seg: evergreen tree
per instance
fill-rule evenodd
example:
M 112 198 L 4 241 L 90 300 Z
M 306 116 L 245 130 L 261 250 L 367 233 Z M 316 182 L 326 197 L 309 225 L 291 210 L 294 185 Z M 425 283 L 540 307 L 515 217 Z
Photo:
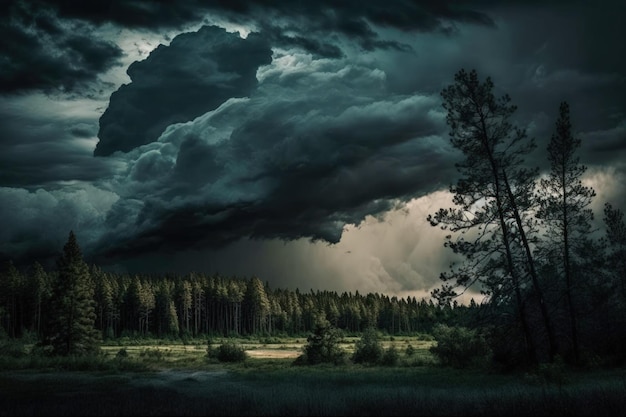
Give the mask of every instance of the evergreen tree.
M 602 354 L 613 356 L 617 363 L 625 363 L 626 359 L 626 315 L 626 224 L 623 211 L 607 202 L 604 208 L 604 222 L 606 229 L 606 234 L 602 239 L 605 256 L 599 259 L 603 259 L 604 274 L 597 274 L 598 276 L 594 281 L 594 289 L 601 301 L 594 306 L 594 312 L 602 313 L 595 324 L 594 329 L 604 330 L 603 334 L 593 338 Z
M 58 275 L 52 287 L 51 309 L 45 334 L 43 345 L 51 347 L 52 354 L 59 355 L 81 355 L 95 352 L 99 350 L 100 334 L 95 327 L 96 312 L 95 314 L 94 287 L 90 274 L 88 265 L 84 261 L 81 251 L 74 233 L 70 231 L 68 240 L 63 249 L 63 253 L 57 261 Z
M 352 356 L 353 363 L 364 363 L 375 364 L 379 362 L 383 355 L 384 351 L 377 329 L 374 327 L 369 327 L 364 330 L 360 340 L 357 341 L 355 345 L 355 350 Z
M 530 310 L 530 301 L 538 309 L 547 339 L 546 348 L 551 359 L 556 351 L 554 332 L 532 253 L 533 224 L 529 214 L 533 204 L 533 193 L 536 170 L 524 167 L 524 159 L 535 147 L 534 141 L 528 138 L 524 130 L 513 126 L 511 118 L 516 109 L 508 95 L 496 98 L 493 93 L 493 82 L 488 76 L 484 82 L 479 80 L 477 72 L 461 70 L 455 75 L 455 83 L 441 92 L 447 114 L 451 144 L 463 154 L 464 159 L 455 165 L 462 177 L 450 188 L 456 208 L 442 209 L 427 218 L 431 224 L 459 234 L 447 237 L 446 246 L 465 258 L 465 263 L 440 276 L 444 285 L 432 294 L 445 305 L 457 294 L 457 288 L 465 289 L 478 283 L 495 305 L 514 305 L 523 331 L 528 358 L 535 363 L 538 359 L 538 349 L 544 347 L 538 340 L 542 333 L 532 320 L 535 315 Z
M 606 227 L 606 235 L 603 240 L 607 250 L 607 265 L 610 269 L 610 273 L 614 275 L 616 283 L 616 292 L 621 294 L 622 302 L 626 302 L 626 224 L 624 220 L 624 214 L 620 209 L 616 208 L 610 203 L 605 203 L 603 219 Z
M 585 166 L 581 165 L 576 154 L 582 141 L 572 135 L 568 103 L 563 102 L 560 106 L 556 129 L 547 148 L 551 170 L 548 177 L 541 180 L 540 199 L 540 208 L 536 216 L 546 222 L 546 240 L 540 249 L 544 256 L 548 257 L 557 273 L 563 279 L 567 314 L 570 322 L 570 333 L 574 362 L 579 362 L 579 349 L 577 304 L 575 300 L 577 261 L 574 253 L 585 253 L 581 248 L 590 244 L 588 237 L 591 231 L 591 223 L 593 219 L 593 212 L 589 207 L 595 194 L 594 190 L 582 184 L 581 178 L 586 170 Z M 557 291 L 556 304 L 561 297 L 562 291 Z
M 256 277 L 253 277 L 248 281 L 243 300 L 243 312 L 246 330 L 248 334 L 257 334 L 266 330 L 267 320 L 270 310 L 270 303 L 264 285 L 260 279 Z
M 21 300 L 23 292 L 24 280 L 22 275 L 10 259 L 4 266 L 3 270 L 0 274 L 0 320 L 1 324 L 8 336 L 13 338 L 21 336 L 22 327 L 21 324 Z
M 295 360 L 294 364 L 299 365 L 314 365 L 322 363 L 328 363 L 341 364 L 346 358 L 346 352 L 338 345 L 342 337 L 342 332 L 338 329 L 334 327 L 324 318 L 317 319 L 313 333 L 308 336 L 307 343 L 303 348 L 303 353 Z
M 33 330 L 39 335 L 41 334 L 41 330 L 44 313 L 44 305 L 49 301 L 50 295 L 50 278 L 39 262 L 35 262 L 33 265 L 32 272 L 30 276 L 29 289 L 30 296 L 32 297 L 31 308 L 32 323 L 31 325 Z

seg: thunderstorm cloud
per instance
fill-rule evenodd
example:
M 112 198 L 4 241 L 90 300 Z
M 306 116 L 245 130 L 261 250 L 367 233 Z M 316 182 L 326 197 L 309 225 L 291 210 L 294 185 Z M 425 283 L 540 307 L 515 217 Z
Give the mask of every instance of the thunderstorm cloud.
M 24 261 L 54 259 L 71 229 L 75 231 L 88 259 L 103 266 L 127 271 L 203 271 L 260 276 L 275 286 L 427 294 L 453 257 L 443 249 L 443 235 L 425 221 L 427 215 L 451 204 L 448 186 L 456 179 L 459 154 L 450 146 L 440 92 L 461 68 L 476 69 L 481 77 L 492 76 L 497 95 L 509 94 L 518 108 L 513 121 L 536 139 L 538 146 L 528 163 L 547 170 L 546 147 L 554 128 L 560 101 L 569 102 L 574 134 L 581 139 L 580 160 L 589 167 L 583 182 L 597 190 L 593 208 L 599 219 L 604 201 L 626 208 L 626 51 L 623 0 L 602 2 L 441 0 L 387 2 L 378 0 L 297 2 L 256 0 L 156 2 L 147 0 L 115 1 L 24 0 L 0 2 L 0 247 L 0 258 Z

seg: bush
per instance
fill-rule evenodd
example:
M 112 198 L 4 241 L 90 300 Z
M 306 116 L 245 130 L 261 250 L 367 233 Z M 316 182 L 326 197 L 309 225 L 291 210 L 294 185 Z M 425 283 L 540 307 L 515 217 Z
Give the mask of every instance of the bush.
M 362 363 L 375 364 L 379 362 L 383 355 L 383 348 L 376 329 L 371 326 L 364 331 L 360 340 L 356 342 L 355 350 L 352 356 L 352 361 L 355 363 Z
M 433 330 L 433 334 L 437 343 L 430 347 L 430 352 L 437 357 L 442 365 L 457 368 L 466 368 L 483 366 L 491 360 L 491 351 L 487 342 L 483 336 L 477 331 L 463 327 L 448 327 L 447 325 L 437 324 Z
M 304 351 L 302 355 L 298 357 L 294 363 L 296 365 L 305 365 L 303 364 L 313 365 L 323 363 L 332 363 L 337 365 L 345 362 L 346 358 L 346 354 L 338 345 L 342 335 L 339 329 L 335 328 L 327 320 L 323 319 L 317 322 L 314 333 L 308 336 L 307 343 L 303 349 Z
M 409 357 L 415 354 L 415 348 L 411 345 L 409 344 L 406 348 L 405 352 L 406 356 L 410 356 Z
M 116 357 L 117 359 L 121 359 L 120 360 L 128 357 L 128 352 L 126 348 L 122 348 L 117 352 Z
M 380 363 L 385 366 L 396 366 L 399 361 L 399 353 L 395 346 L 390 346 L 389 348 L 385 350 L 380 360 Z
M 210 358 L 214 358 L 221 362 L 244 362 L 248 356 L 243 347 L 235 343 L 229 342 L 222 344 L 217 348 L 213 349 L 209 341 L 209 345 L 207 351 L 207 356 Z
M 27 356 L 26 349 L 24 345 L 20 340 L 10 339 L 0 340 L 0 356 L 4 357 L 17 358 L 21 358 Z
M 172 352 L 168 349 L 164 350 L 157 348 L 144 348 L 139 354 L 140 357 L 145 360 L 157 361 L 158 362 L 163 360 L 165 356 L 169 356 Z

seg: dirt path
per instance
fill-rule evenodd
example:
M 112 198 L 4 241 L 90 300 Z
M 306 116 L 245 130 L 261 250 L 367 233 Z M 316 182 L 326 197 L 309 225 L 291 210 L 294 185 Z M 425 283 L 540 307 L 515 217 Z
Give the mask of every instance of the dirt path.
M 277 359 L 287 359 L 292 358 L 294 359 L 299 356 L 303 352 L 294 350 L 272 349 L 254 349 L 252 350 L 246 350 L 246 352 L 250 357 L 254 358 Z

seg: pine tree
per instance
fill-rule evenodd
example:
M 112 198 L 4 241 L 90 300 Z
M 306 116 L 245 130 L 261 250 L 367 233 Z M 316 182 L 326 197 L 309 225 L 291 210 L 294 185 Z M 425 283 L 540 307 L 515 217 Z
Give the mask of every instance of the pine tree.
M 59 355 L 83 355 L 99 351 L 100 334 L 95 327 L 96 312 L 95 314 L 94 287 L 90 274 L 88 265 L 84 262 L 81 250 L 74 233 L 70 231 L 68 240 L 63 249 L 63 253 L 57 261 L 58 275 L 52 287 L 51 309 L 43 342 L 43 346 L 50 346 L 52 354 Z
M 547 338 L 547 348 L 550 360 L 554 355 L 556 346 L 552 324 L 539 281 L 531 246 L 533 227 L 529 213 L 533 203 L 533 192 L 536 170 L 525 168 L 525 158 L 535 147 L 534 141 L 528 138 L 525 131 L 512 125 L 511 119 L 516 109 L 508 95 L 496 98 L 493 93 L 493 83 L 490 77 L 480 82 L 477 72 L 461 70 L 455 75 L 455 83 L 442 90 L 443 106 L 447 111 L 446 121 L 450 128 L 450 142 L 465 158 L 455 166 L 462 177 L 450 189 L 456 207 L 440 210 L 427 218 L 431 224 L 459 234 L 455 237 L 449 234 L 445 245 L 465 258 L 465 263 L 440 276 L 443 282 L 456 281 L 454 285 L 446 284 L 432 293 L 445 306 L 457 294 L 457 288 L 466 289 L 477 283 L 491 299 L 493 305 L 515 305 L 524 335 L 528 357 L 533 362 L 538 360 L 537 326 L 532 323 L 529 299 L 534 300 L 539 310 Z
M 542 245 L 541 252 L 556 261 L 556 271 L 563 280 L 566 308 L 570 323 L 570 335 L 575 362 L 579 361 L 578 314 L 575 300 L 577 260 L 574 254 L 586 252 L 580 249 L 590 244 L 588 237 L 591 231 L 591 223 L 593 219 L 593 212 L 589 207 L 595 195 L 594 189 L 582 185 L 581 178 L 587 168 L 580 163 L 576 153 L 581 144 L 581 140 L 572 136 L 569 107 L 565 101 L 560 106 L 556 129 L 547 148 L 551 170 L 548 177 L 541 180 L 540 207 L 537 217 L 546 222 L 546 244 Z
M 607 252 L 607 265 L 612 275 L 614 275 L 617 284 L 615 288 L 617 293 L 621 294 L 622 298 L 622 302 L 626 302 L 626 225 L 623 211 L 618 208 L 614 208 L 612 204 L 607 202 L 604 208 L 604 222 L 606 226 L 606 235 L 603 239 Z
M 248 334 L 257 334 L 266 330 L 266 324 L 270 309 L 270 304 L 264 285 L 260 279 L 256 277 L 253 277 L 248 281 L 243 300 L 243 312 L 246 328 Z

